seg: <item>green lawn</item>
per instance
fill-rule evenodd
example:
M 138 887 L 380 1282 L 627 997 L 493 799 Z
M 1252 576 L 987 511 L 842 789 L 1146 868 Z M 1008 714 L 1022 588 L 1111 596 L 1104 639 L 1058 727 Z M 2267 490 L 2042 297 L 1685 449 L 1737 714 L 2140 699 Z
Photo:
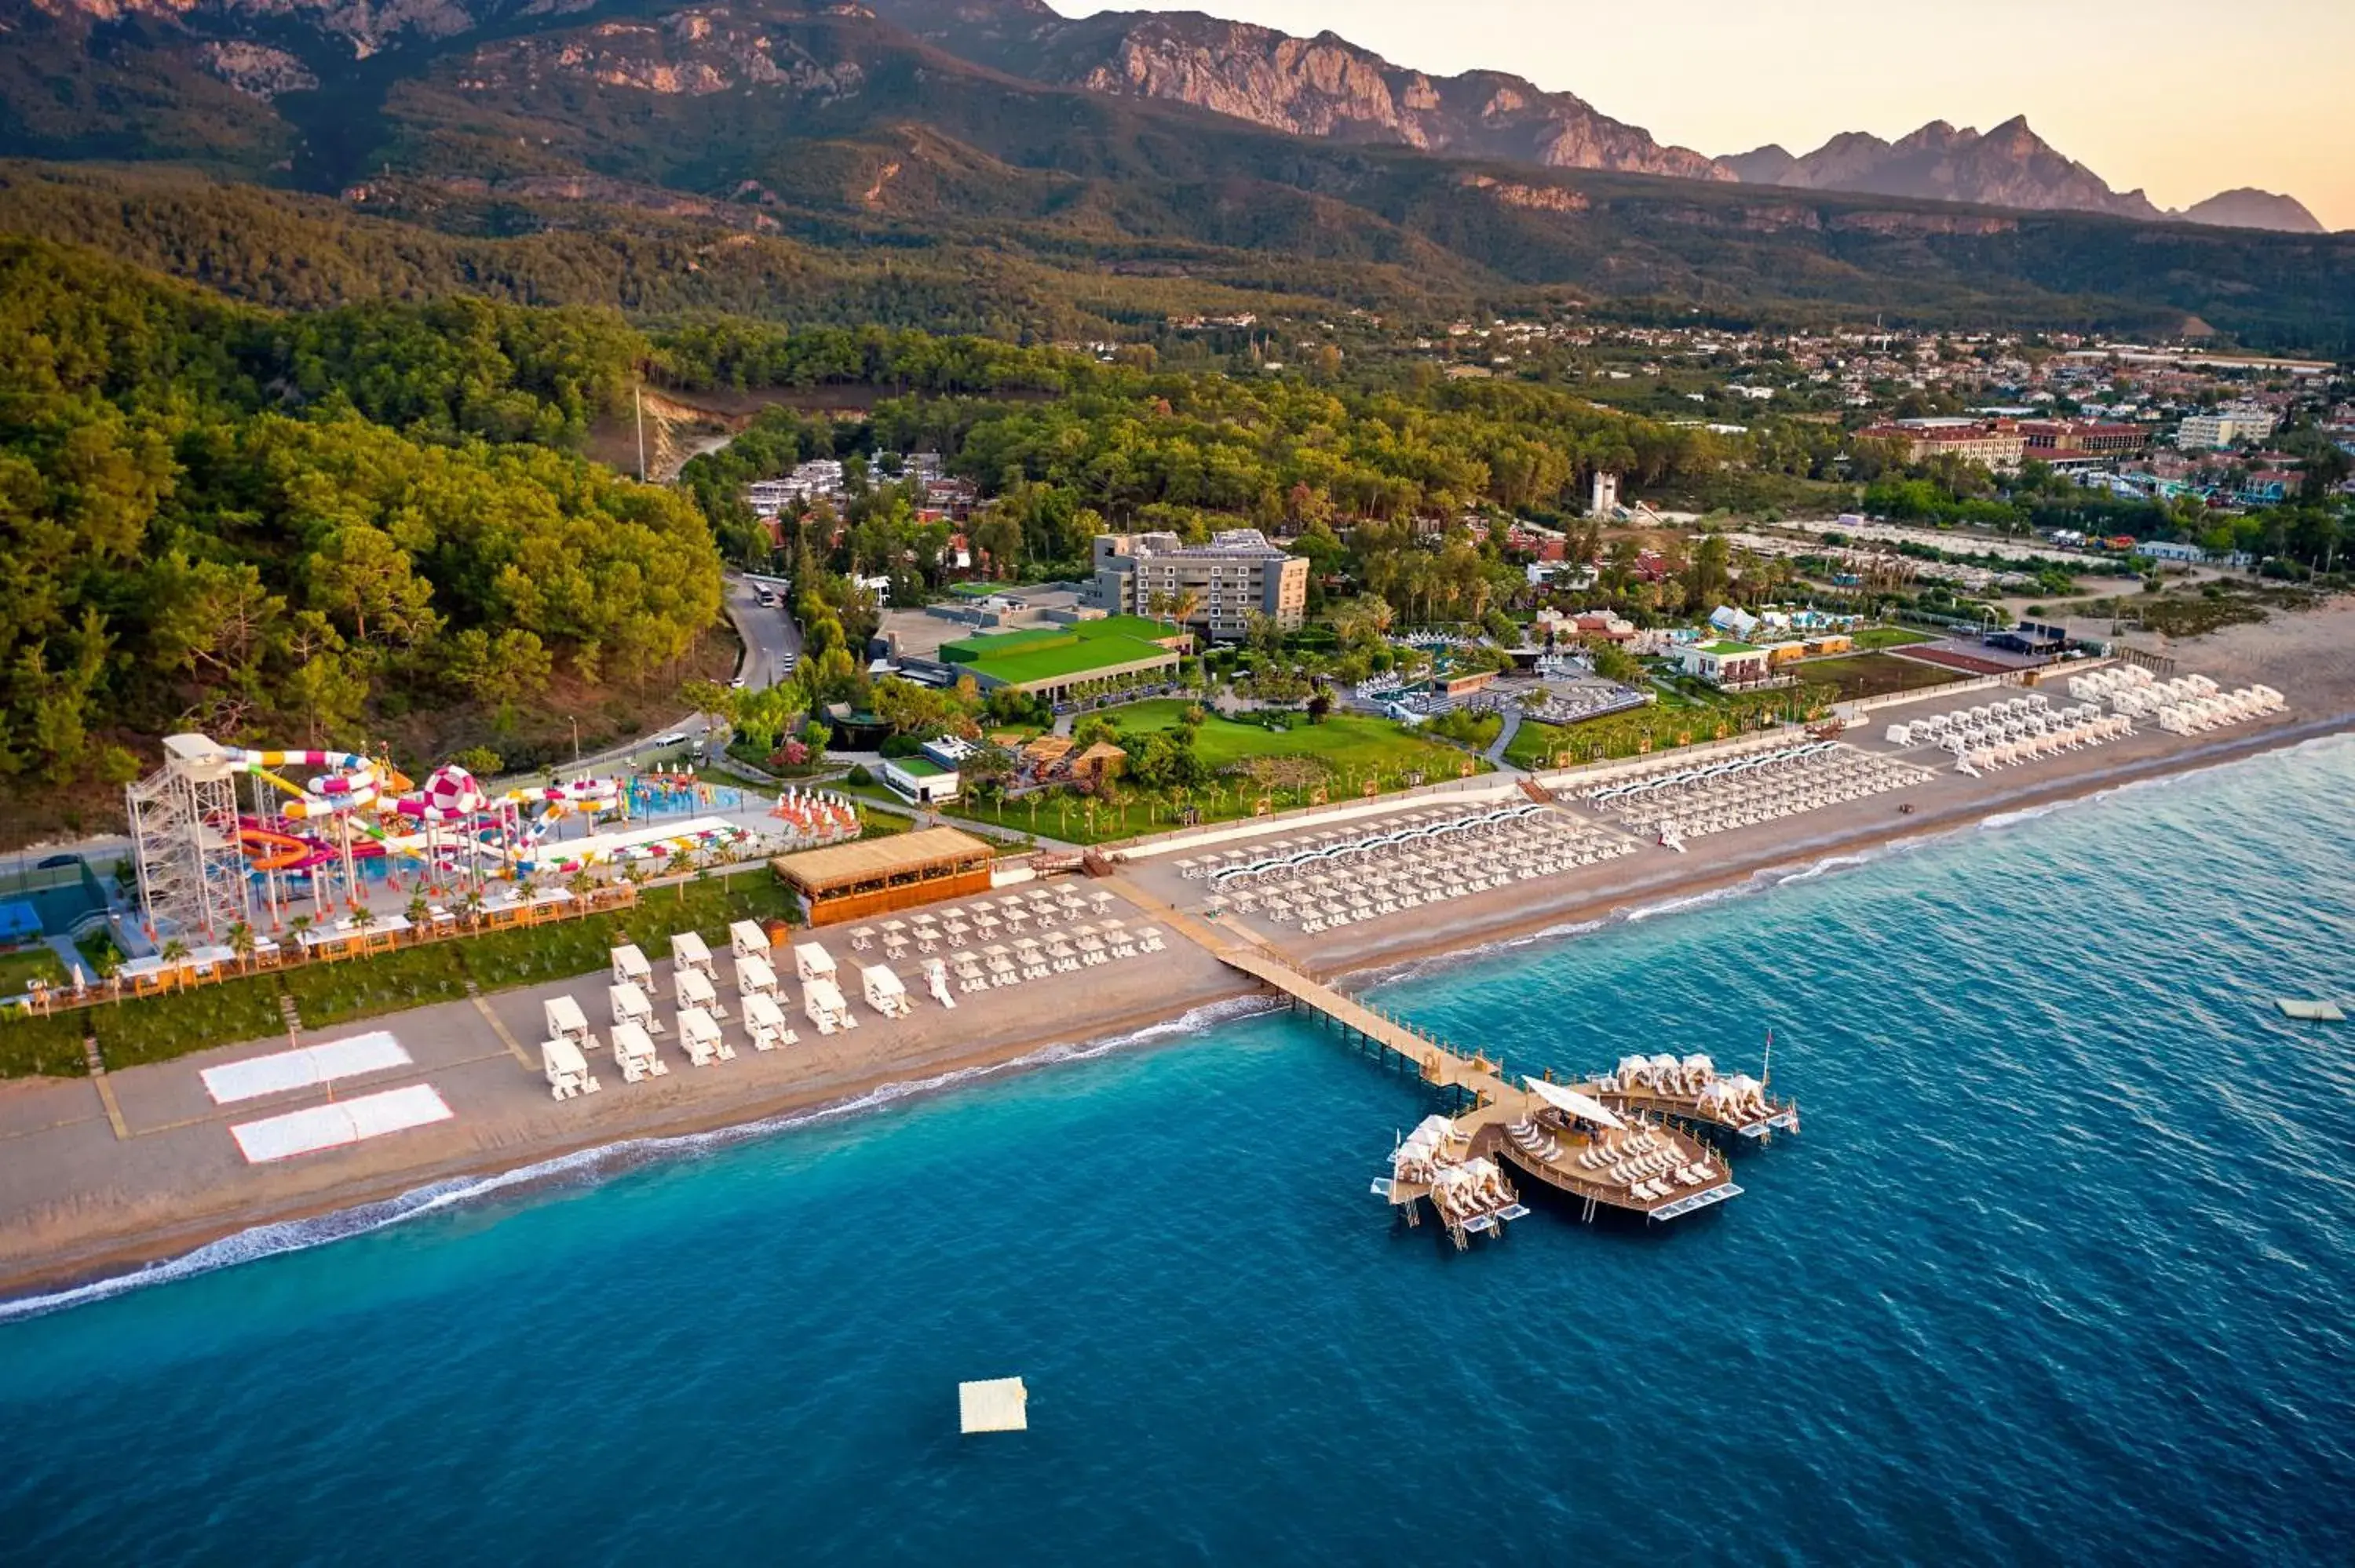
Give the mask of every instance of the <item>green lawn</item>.
M 51 985 L 69 984 L 69 977 L 64 965 L 50 949 L 43 947 L 0 953 L 0 996 L 16 996 L 25 993 L 28 980 L 40 980 Z
M 1853 634 L 1853 644 L 1858 652 L 1868 652 L 1935 641 L 1931 634 L 1898 627 L 1871 627 L 1860 630 Z
M 1337 768 L 1391 772 L 1420 769 L 1433 778 L 1455 775 L 1464 758 L 1452 747 L 1421 737 L 1391 720 L 1353 715 L 1333 715 L 1318 726 L 1303 722 L 1289 731 L 1275 731 L 1209 715 L 1197 733 L 1196 752 L 1214 770 L 1259 756 L 1314 757 Z M 1124 730 L 1144 733 L 1178 726 L 1189 703 L 1175 699 L 1156 699 L 1115 709 L 1104 715 Z
M 1138 617 L 1121 616 L 1062 626 L 980 636 L 943 644 L 940 655 L 945 662 L 1015 685 L 1073 676 L 1173 656 L 1158 641 L 1175 635 L 1168 626 Z
M 1571 747 L 1571 728 L 1525 719 L 1506 752 L 1506 760 L 1514 767 L 1528 770 L 1550 768 L 1556 756 Z
M 1839 701 L 1852 700 L 1946 684 L 1966 678 L 1960 673 L 1877 652 L 1835 659 L 1807 662 L 1798 667 L 1801 677 L 1808 683 L 1832 688 Z
M 1383 793 L 1406 788 L 1418 773 L 1425 782 L 1458 777 L 1468 762 L 1479 772 L 1489 768 L 1459 749 L 1422 737 L 1390 720 L 1343 715 L 1279 732 L 1212 715 L 1197 731 L 1196 753 L 1215 773 L 1258 758 L 1305 758 L 1325 765 L 1327 800 L 1358 795 L 1369 779 Z M 986 825 L 1079 843 L 1104 843 L 1178 826 L 1175 810 L 1167 801 L 1141 800 L 1126 791 L 1124 805 L 1097 808 L 1092 820 L 1084 801 L 1064 795 L 1025 799 L 986 809 L 964 801 L 946 809 L 950 814 Z M 1246 783 L 1223 777 L 1196 795 L 1192 802 L 1206 823 L 1250 816 L 1259 797 Z M 1109 710 L 1102 715 L 1132 735 L 1177 727 L 1189 703 L 1177 699 L 1155 699 Z M 1275 790 L 1272 802 L 1279 810 L 1312 803 L 1309 789 Z

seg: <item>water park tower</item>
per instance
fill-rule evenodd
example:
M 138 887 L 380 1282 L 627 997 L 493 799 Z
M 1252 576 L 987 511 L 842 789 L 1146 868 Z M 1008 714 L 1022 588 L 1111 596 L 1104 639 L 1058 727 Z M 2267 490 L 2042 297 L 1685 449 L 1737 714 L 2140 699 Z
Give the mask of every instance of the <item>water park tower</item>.
M 152 929 L 214 933 L 248 915 L 247 860 L 237 836 L 238 808 L 236 780 L 241 769 L 240 754 L 201 735 L 185 734 L 165 738 L 165 765 L 154 774 L 127 787 L 125 796 L 142 900 Z

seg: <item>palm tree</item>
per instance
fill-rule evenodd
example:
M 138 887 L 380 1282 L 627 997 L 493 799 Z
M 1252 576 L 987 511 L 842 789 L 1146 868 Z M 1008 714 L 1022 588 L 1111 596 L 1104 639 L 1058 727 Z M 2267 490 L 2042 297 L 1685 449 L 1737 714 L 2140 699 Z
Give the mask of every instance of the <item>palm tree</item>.
M 1197 588 L 1184 588 L 1167 596 L 1170 617 L 1174 625 L 1181 629 L 1189 626 L 1202 608 L 1202 595 Z
M 567 890 L 571 893 L 575 901 L 576 916 L 583 916 L 587 912 L 589 895 L 596 885 L 595 879 L 585 865 L 574 872 L 565 884 Z
M 414 931 L 421 938 L 428 928 L 432 912 L 431 903 L 426 895 L 421 893 L 410 898 L 404 911 Z
M 252 927 L 243 920 L 230 925 L 227 933 L 227 942 L 238 959 L 240 970 L 249 970 L 256 948 L 256 938 Z
M 459 912 L 470 928 L 479 927 L 486 903 L 479 885 L 467 891 L 459 902 Z

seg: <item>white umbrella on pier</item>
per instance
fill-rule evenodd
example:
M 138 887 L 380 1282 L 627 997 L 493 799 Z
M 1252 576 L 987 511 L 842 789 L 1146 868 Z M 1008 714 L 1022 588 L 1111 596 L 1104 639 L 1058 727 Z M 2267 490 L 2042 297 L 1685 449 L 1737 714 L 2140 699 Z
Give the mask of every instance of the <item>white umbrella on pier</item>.
M 1554 1108 L 1608 1128 L 1618 1128 L 1625 1125 L 1622 1118 L 1600 1102 L 1583 1094 L 1525 1075 L 1523 1081 L 1527 1088 Z

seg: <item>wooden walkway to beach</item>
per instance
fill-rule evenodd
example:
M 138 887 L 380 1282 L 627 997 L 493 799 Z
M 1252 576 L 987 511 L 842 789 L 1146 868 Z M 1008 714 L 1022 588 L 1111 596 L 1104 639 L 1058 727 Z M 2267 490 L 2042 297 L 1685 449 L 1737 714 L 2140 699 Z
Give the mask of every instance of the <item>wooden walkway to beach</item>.
M 1413 1062 L 1428 1083 L 1466 1091 L 1482 1099 L 1518 1104 L 1525 1097 L 1503 1080 L 1501 1063 L 1489 1061 L 1478 1054 L 1465 1055 L 1304 975 L 1270 953 L 1229 943 L 1212 949 L 1221 961 L 1268 984 L 1337 1024 Z

